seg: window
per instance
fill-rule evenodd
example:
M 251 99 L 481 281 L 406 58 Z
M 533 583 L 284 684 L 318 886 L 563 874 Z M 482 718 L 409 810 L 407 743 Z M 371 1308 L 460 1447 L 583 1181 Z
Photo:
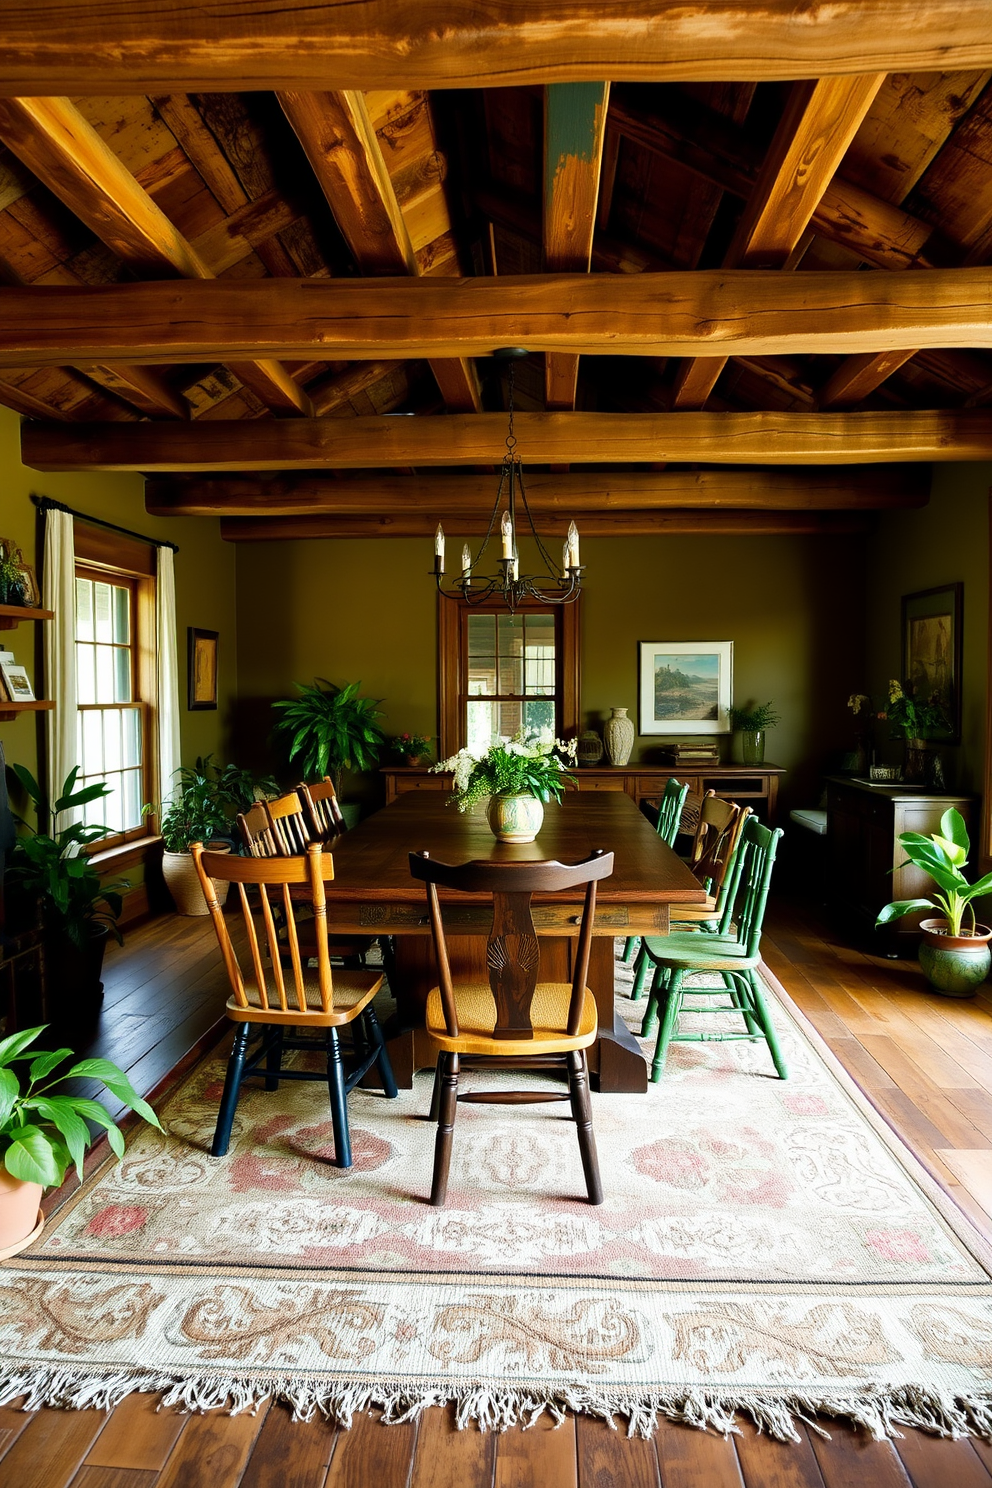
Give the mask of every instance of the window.
M 77 524 L 75 601 L 79 784 L 106 781 L 112 792 L 84 807 L 84 821 L 108 826 L 112 835 L 99 843 L 100 850 L 147 834 L 148 828 L 141 811 L 145 803 L 157 799 L 153 775 L 152 716 L 154 697 L 154 602 L 153 551 Z M 121 567 L 110 564 L 115 557 Z
M 560 738 L 576 732 L 578 717 L 578 604 L 552 608 L 536 604 L 522 606 L 512 615 L 503 605 L 477 609 L 442 597 L 439 624 L 440 651 L 441 749 L 443 757 L 466 745 L 475 755 L 484 751 L 496 736 L 509 736 L 524 728 L 528 733 L 551 727 Z

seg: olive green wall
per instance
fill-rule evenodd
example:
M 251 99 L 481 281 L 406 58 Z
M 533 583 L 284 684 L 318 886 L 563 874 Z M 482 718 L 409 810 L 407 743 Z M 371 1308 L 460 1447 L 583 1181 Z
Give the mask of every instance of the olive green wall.
M 582 539 L 588 586 L 583 598 L 582 689 L 584 723 L 600 724 L 614 705 L 627 705 L 636 718 L 638 640 L 734 640 L 737 703 L 774 701 L 784 721 L 769 737 L 768 758 L 790 769 L 782 788 L 788 801 L 808 803 L 819 796 L 818 778 L 832 751 L 851 747 L 846 699 L 863 670 L 863 542 L 853 539 L 685 537 Z M 238 545 L 238 669 L 243 712 L 238 745 L 253 752 L 245 763 L 260 765 L 275 758 L 265 745 L 273 698 L 293 695 L 292 683 L 324 676 L 336 683 L 361 680 L 364 693 L 382 699 L 386 730 L 437 733 L 436 600 L 430 576 L 431 546 L 428 540 L 354 540 Z M 660 745 L 657 739 L 638 739 L 635 758 L 643 758 Z M 452 537 L 448 552 L 458 552 L 461 540 Z
M 0 537 L 9 537 L 18 544 L 40 578 L 40 555 L 36 551 L 36 511 L 29 498 L 32 492 L 60 500 L 78 510 L 154 537 L 168 538 L 181 546 L 175 560 L 180 663 L 181 738 L 184 761 L 212 751 L 220 758 L 224 755 L 224 737 L 237 687 L 237 655 L 235 633 L 236 556 L 231 545 L 221 541 L 218 521 L 198 519 L 162 519 L 148 516 L 144 509 L 142 476 L 134 474 L 72 473 L 44 474 L 25 468 L 20 461 L 19 417 L 0 406 Z M 186 710 L 186 635 L 190 625 L 219 631 L 219 710 L 190 713 Z M 37 714 L 21 714 L 16 720 L 0 724 L 0 732 L 8 762 L 21 762 L 37 774 Z M 21 624 L 16 630 L 0 632 L 0 636 L 36 681 L 35 626 Z
M 961 747 L 943 749 L 951 785 L 963 790 L 983 792 L 986 699 L 988 680 L 989 591 L 989 491 L 992 484 L 992 463 L 936 464 L 929 505 L 921 509 L 883 514 L 870 547 L 869 567 L 867 668 L 862 688 L 884 703 L 888 679 L 899 677 L 901 664 L 901 596 L 959 581 L 963 581 L 963 726 Z M 877 745 L 899 751 L 885 736 L 886 724 L 877 724 Z

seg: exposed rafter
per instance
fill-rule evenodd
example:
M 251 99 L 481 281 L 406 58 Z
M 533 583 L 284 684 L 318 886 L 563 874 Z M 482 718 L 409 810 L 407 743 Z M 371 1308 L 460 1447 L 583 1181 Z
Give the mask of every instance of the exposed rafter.
M 695 534 L 742 536 L 794 535 L 819 536 L 860 533 L 872 530 L 872 513 L 844 512 L 709 512 L 696 509 L 687 511 L 632 512 L 620 511 L 582 516 L 583 537 L 648 536 Z M 289 517 L 283 518 L 226 518 L 221 521 L 221 536 L 230 541 L 263 541 L 343 537 L 433 537 L 437 518 L 428 513 L 397 512 L 390 515 Z M 486 532 L 487 519 L 477 513 L 449 519 L 452 534 L 474 536 Z M 543 532 L 559 538 L 566 535 L 570 519 L 565 515 L 542 518 Z

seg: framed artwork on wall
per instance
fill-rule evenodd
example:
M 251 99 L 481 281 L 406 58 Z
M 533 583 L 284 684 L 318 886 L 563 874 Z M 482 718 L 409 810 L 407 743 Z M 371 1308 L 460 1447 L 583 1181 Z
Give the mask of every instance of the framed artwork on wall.
M 188 710 L 216 709 L 218 705 L 218 670 L 217 666 L 218 632 L 188 626 Z
M 959 582 L 906 595 L 902 599 L 902 678 L 916 697 L 924 700 L 937 696 L 951 722 L 951 731 L 938 737 L 940 742 L 959 743 L 961 736 L 961 704 L 963 583 Z
M 718 734 L 730 732 L 729 713 L 732 696 L 733 642 L 639 642 L 639 734 L 646 735 Z

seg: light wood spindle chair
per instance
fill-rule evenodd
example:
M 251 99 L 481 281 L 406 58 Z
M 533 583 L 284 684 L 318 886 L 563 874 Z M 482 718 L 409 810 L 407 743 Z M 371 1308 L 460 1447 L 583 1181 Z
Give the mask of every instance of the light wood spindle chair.
M 312 836 L 325 841 L 346 830 L 346 825 L 333 782 L 330 777 L 325 776 L 322 781 L 302 784 L 297 790 L 309 818 Z
M 599 850 L 575 866 L 555 862 L 472 862 L 459 866 L 440 863 L 424 852 L 410 854 L 411 875 L 425 883 L 440 984 L 427 995 L 426 1028 L 439 1049 L 432 1117 L 438 1121 L 431 1198 L 432 1206 L 445 1204 L 457 1102 L 523 1104 L 569 1099 L 577 1128 L 580 1153 L 590 1204 L 600 1204 L 603 1198 L 592 1120 L 585 1049 L 597 1038 L 597 1005 L 587 985 L 597 882 L 613 872 L 614 855 Z M 487 945 L 488 982 L 453 982 L 438 887 L 458 893 L 493 895 L 493 922 Z M 532 895 L 568 891 L 586 886 L 574 956 L 572 984 L 538 982 L 540 951 L 531 910 Z M 496 1090 L 459 1094 L 458 1083 L 463 1061 L 470 1068 L 565 1069 L 568 1080 L 568 1093 Z
M 194 843 L 191 850 L 232 988 L 226 1011 L 236 1027 L 211 1153 L 213 1157 L 227 1154 L 241 1084 L 252 1074 L 262 1073 L 266 1090 L 276 1090 L 280 1079 L 326 1080 L 329 1089 L 336 1167 L 352 1166 L 346 1096 L 375 1064 L 386 1096 L 394 1099 L 397 1091 L 384 1041 L 372 1002 L 384 979 L 378 970 L 339 970 L 332 973 L 327 932 L 325 883 L 333 879 L 333 858 L 312 842 L 304 855 L 264 859 L 215 854 Z M 284 1049 L 315 1048 L 315 1041 L 287 1037 L 287 1030 L 321 1032 L 326 1050 L 326 1073 L 281 1068 Z M 237 885 L 247 951 L 239 956 L 214 889 L 213 879 Z M 303 927 L 313 942 L 317 969 L 311 969 L 302 951 L 297 918 L 305 904 L 314 916 Z M 338 1032 L 348 1026 L 352 1031 L 356 1066 L 346 1077 Z M 253 1034 L 261 1037 L 261 1045 L 250 1060 L 247 1053 Z M 292 896 L 292 888 L 309 887 L 308 902 Z M 278 907 L 284 928 L 281 933 L 273 911 Z
M 281 856 L 291 856 L 306 853 L 309 842 L 320 839 L 312 830 L 298 791 L 294 790 L 274 800 L 266 800 L 262 804 L 269 820 L 270 830 L 278 846 Z
M 237 823 L 245 851 L 249 856 L 263 858 L 275 857 L 280 855 L 277 843 L 272 833 L 269 819 L 262 802 L 256 801 L 247 812 L 237 814 Z

